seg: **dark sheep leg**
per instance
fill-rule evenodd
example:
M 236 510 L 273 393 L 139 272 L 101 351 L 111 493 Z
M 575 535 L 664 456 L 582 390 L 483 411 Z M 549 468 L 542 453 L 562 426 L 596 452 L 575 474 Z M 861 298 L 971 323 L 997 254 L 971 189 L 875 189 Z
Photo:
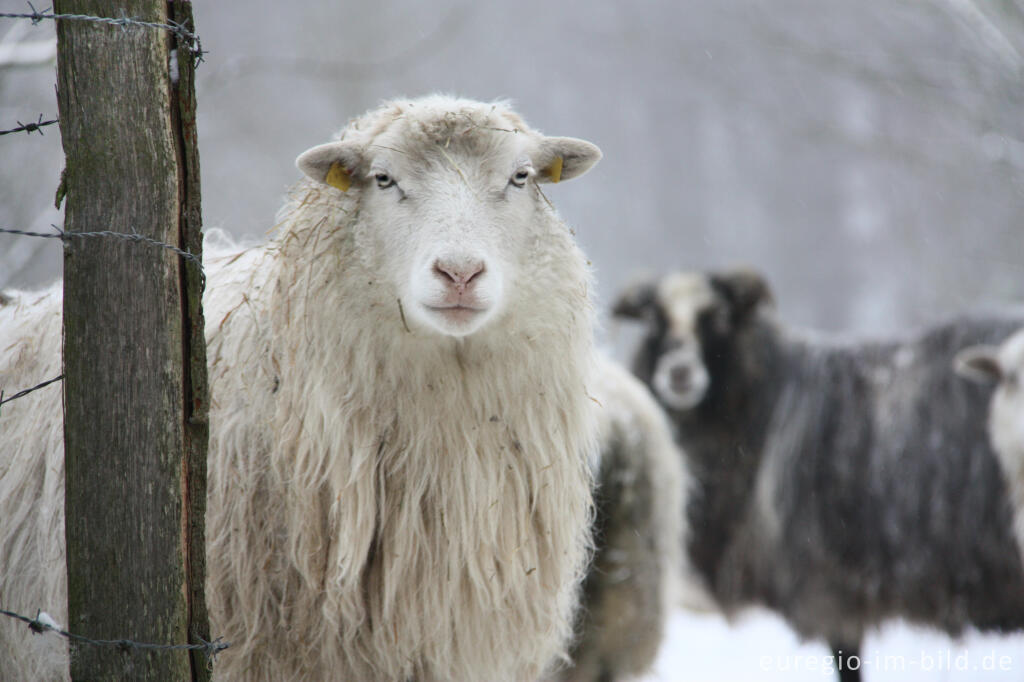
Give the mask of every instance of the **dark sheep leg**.
M 840 682 L 861 682 L 860 667 L 861 660 L 859 653 L 859 642 L 855 645 L 850 645 L 832 642 L 830 644 L 838 676 Z

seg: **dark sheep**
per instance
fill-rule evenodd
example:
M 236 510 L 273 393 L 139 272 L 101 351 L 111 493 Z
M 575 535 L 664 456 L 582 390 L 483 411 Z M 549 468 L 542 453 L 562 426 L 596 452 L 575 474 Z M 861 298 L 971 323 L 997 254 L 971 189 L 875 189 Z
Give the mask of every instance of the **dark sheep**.
M 679 576 L 685 572 L 680 555 L 684 537 L 684 498 L 691 484 L 665 416 L 646 387 L 621 366 L 603 358 L 596 375 L 595 398 L 600 404 L 600 460 L 596 479 L 594 533 L 595 552 L 586 576 L 571 655 L 573 664 L 552 677 L 563 682 L 612 682 L 634 678 L 650 671 L 663 639 L 666 617 L 679 596 Z
M 679 273 L 629 289 L 615 305 L 615 315 L 645 321 L 647 332 L 635 357 L 634 372 L 651 387 L 675 426 L 695 484 L 688 506 L 688 557 L 721 608 L 729 613 L 755 603 L 778 611 L 802 637 L 825 639 L 834 651 L 841 680 L 859 680 L 854 660 L 866 631 L 893 617 L 932 626 L 955 636 L 968 626 L 1004 632 L 1024 627 L 1024 570 L 1013 540 L 1011 506 L 999 465 L 985 435 L 985 416 L 991 389 L 959 380 L 950 369 L 956 352 L 973 344 L 998 342 L 1020 327 L 1024 316 L 1020 311 L 958 317 L 905 341 L 837 343 L 788 330 L 771 314 L 768 283 L 753 271 L 726 273 Z

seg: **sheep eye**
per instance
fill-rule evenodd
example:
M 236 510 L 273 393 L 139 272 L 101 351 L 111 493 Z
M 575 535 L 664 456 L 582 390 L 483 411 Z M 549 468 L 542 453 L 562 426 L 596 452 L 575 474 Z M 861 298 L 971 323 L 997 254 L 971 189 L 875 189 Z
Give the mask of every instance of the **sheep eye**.
M 727 308 L 717 306 L 700 312 L 700 325 L 714 334 L 721 336 L 729 333 L 731 324 L 730 314 Z
M 396 184 L 392 177 L 386 173 L 378 173 L 374 176 L 378 187 L 382 189 L 386 189 Z
M 524 187 L 530 176 L 530 172 L 526 169 L 520 169 L 514 174 L 510 180 L 511 184 L 517 187 Z

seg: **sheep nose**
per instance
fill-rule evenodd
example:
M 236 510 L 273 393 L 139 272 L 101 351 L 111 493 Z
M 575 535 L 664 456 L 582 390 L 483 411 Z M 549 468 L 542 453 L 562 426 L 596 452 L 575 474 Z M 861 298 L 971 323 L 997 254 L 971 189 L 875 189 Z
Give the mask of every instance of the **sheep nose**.
M 679 389 L 683 389 L 689 384 L 691 372 L 689 368 L 683 365 L 676 365 L 670 369 L 670 380 L 674 388 Z
M 433 269 L 436 275 L 449 286 L 461 291 L 465 290 L 472 282 L 476 278 L 484 272 L 485 266 L 482 260 L 453 260 L 437 259 L 434 264 Z

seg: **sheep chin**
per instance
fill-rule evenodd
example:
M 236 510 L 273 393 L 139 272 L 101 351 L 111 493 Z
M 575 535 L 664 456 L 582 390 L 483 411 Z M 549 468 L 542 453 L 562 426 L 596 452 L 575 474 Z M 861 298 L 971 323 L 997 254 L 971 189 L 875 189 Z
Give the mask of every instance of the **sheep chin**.
M 697 390 L 692 390 L 685 393 L 678 393 L 669 388 L 658 388 L 657 393 L 664 405 L 674 410 L 683 411 L 693 409 L 703 400 L 705 392 L 703 389 Z

